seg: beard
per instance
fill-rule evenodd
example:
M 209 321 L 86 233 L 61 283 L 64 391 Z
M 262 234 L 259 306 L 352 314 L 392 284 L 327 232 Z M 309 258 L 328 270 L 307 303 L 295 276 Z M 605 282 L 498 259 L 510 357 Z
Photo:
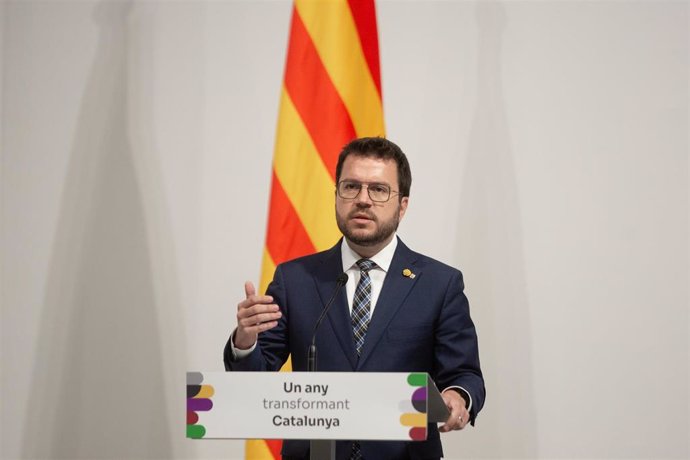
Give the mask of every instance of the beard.
M 363 209 L 356 209 L 351 212 L 343 219 L 336 211 L 336 221 L 339 229 L 346 239 L 355 244 L 362 246 L 373 246 L 383 242 L 387 239 L 397 230 L 400 220 L 399 215 L 400 206 L 392 218 L 381 223 L 376 216 Z M 350 229 L 347 224 L 355 214 L 366 214 L 374 223 L 379 224 L 373 233 L 362 233 L 361 229 Z

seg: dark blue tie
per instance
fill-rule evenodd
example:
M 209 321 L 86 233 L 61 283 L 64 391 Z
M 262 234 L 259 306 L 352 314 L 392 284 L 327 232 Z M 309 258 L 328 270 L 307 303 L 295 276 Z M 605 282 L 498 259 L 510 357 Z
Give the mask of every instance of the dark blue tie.
M 371 301 L 371 279 L 368 271 L 377 266 L 374 262 L 368 259 L 361 259 L 356 262 L 361 271 L 361 276 L 354 295 L 351 319 L 356 350 L 359 357 L 370 321 Z

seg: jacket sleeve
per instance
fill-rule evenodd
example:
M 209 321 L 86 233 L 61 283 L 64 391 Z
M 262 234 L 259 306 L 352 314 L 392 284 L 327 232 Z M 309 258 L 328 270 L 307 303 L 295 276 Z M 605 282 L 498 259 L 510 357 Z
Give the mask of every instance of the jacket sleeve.
M 485 388 L 479 360 L 478 341 L 474 324 L 470 316 L 469 304 L 467 298 L 463 292 L 464 286 L 461 272 L 457 271 L 451 278 L 447 287 L 435 336 L 434 371 L 434 378 L 440 390 L 450 387 L 460 387 L 471 396 L 470 420 L 473 423 L 484 402 L 485 396 Z

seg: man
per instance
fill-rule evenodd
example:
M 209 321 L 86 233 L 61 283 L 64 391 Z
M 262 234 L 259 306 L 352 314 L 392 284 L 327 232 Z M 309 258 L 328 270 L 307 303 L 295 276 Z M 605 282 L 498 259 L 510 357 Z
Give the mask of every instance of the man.
M 485 392 L 479 361 L 477 340 L 460 271 L 408 249 L 395 234 L 409 203 L 411 172 L 406 156 L 397 145 L 383 138 L 363 138 L 352 141 L 342 149 L 336 168 L 336 221 L 344 237 L 330 250 L 293 260 L 279 265 L 265 295 L 257 295 L 251 282 L 245 284 L 246 299 L 238 304 L 237 326 L 223 352 L 226 369 L 239 371 L 278 370 L 291 354 L 294 371 L 307 370 L 307 354 L 316 321 L 334 290 L 340 273 L 348 273 L 348 281 L 331 308 L 317 335 L 318 371 L 387 372 L 428 372 L 436 383 L 451 414 L 439 430 L 434 423 L 428 426 L 428 440 L 421 442 L 337 442 L 336 453 L 338 459 L 437 459 L 443 456 L 439 432 L 463 429 L 467 423 L 473 423 L 484 402 Z M 283 458 L 308 458 L 310 444 L 306 441 L 284 441 Z

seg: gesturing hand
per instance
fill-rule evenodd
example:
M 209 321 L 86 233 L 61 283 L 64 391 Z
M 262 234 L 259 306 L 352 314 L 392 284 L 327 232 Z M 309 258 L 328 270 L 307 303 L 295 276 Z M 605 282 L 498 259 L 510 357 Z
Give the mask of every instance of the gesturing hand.
M 469 421 L 470 414 L 465 407 L 465 400 L 461 397 L 459 393 L 453 390 L 447 390 L 442 393 L 442 397 L 451 413 L 447 421 L 439 429 L 440 432 L 448 432 L 454 430 L 461 430 L 466 426 Z
M 237 315 L 237 328 L 234 339 L 234 346 L 239 349 L 250 349 L 256 341 L 259 332 L 265 331 L 274 327 L 278 324 L 277 321 L 282 315 L 279 309 L 278 305 L 274 304 L 272 296 L 260 295 L 256 295 L 256 291 L 252 282 L 245 282 L 245 289 L 246 299 L 242 301 L 238 304 Z

